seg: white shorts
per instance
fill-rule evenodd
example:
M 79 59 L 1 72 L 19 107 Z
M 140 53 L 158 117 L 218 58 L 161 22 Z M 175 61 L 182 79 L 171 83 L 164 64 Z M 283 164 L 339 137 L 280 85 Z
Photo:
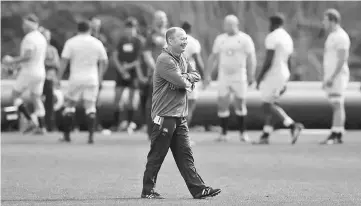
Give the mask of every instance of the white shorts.
M 43 89 L 45 80 L 45 76 L 41 77 L 42 76 L 31 76 L 23 74 L 19 74 L 19 75 L 16 80 L 15 84 L 13 88 L 16 92 L 21 93 L 23 93 L 29 90 L 32 94 L 39 95 L 40 97 L 43 93 Z
M 349 82 L 349 76 L 347 75 L 339 75 L 335 80 L 332 86 L 330 87 L 325 87 L 324 89 L 326 93 L 329 98 L 337 97 L 341 97 L 343 98 Z
M 97 99 L 99 90 L 99 87 L 96 85 L 88 85 L 72 83 L 69 83 L 68 89 L 66 94 L 66 98 L 72 101 L 77 102 L 80 100 L 88 101 L 93 102 L 95 103 Z
M 222 80 L 224 81 L 220 81 L 218 88 L 218 93 L 219 97 L 224 97 L 234 94 L 235 98 L 241 99 L 245 99 L 248 87 L 248 85 L 247 81 L 226 81 Z
M 260 83 L 260 87 L 261 97 L 263 102 L 269 102 L 271 103 L 277 101 L 283 93 L 285 91 L 288 80 L 284 79 L 283 80 L 281 79 L 277 80 L 274 78 L 267 78 Z
M 199 93 L 201 90 L 202 83 L 200 82 L 196 82 L 195 85 L 195 87 L 192 92 L 188 93 L 188 99 L 193 100 L 197 100 L 199 96 Z

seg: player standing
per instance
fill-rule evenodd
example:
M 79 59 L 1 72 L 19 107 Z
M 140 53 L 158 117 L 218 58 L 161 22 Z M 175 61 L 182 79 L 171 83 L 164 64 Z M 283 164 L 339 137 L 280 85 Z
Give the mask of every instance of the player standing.
M 41 98 L 45 79 L 45 67 L 44 63 L 46 58 L 47 42 L 45 38 L 38 29 L 39 25 L 39 20 L 33 13 L 23 18 L 23 29 L 26 34 L 21 43 L 20 56 L 16 57 L 10 57 L 4 60 L 3 64 L 12 66 L 20 64 L 21 68 L 16 81 L 13 91 L 14 104 L 18 109 L 19 112 L 23 113 L 25 117 L 30 123 L 24 132 L 28 132 L 32 130 L 38 125 L 39 130 L 44 130 L 45 122 L 44 118 L 45 114 L 44 106 Z M 21 95 L 28 90 L 30 91 L 31 99 L 35 109 L 34 114 L 37 118 L 37 120 L 31 116 L 24 103 Z
M 115 105 L 117 109 L 115 113 L 115 121 L 119 127 L 119 116 L 120 112 L 126 110 L 127 112 L 127 119 L 120 124 L 120 129 L 127 129 L 128 133 L 132 133 L 137 126 L 134 122 L 134 117 L 139 105 L 140 97 L 139 83 L 145 79 L 141 70 L 140 65 L 140 60 L 144 43 L 144 39 L 137 34 L 137 26 L 138 24 L 136 19 L 130 16 L 125 22 L 125 36 L 121 37 L 117 47 L 113 54 L 113 58 L 116 66 L 117 75 L 116 86 Z
M 255 47 L 251 37 L 245 33 L 241 32 L 238 27 L 239 21 L 235 15 L 229 15 L 225 17 L 224 24 L 224 29 L 226 33 L 224 33 L 216 37 L 213 46 L 212 53 L 209 58 L 208 64 L 210 68 L 212 68 L 206 76 L 207 85 L 210 80 L 210 76 L 212 72 L 217 66 L 219 67 L 218 74 L 219 89 L 218 92 L 218 115 L 221 121 L 221 125 L 222 131 L 220 137 L 215 140 L 217 141 L 227 141 L 228 122 L 230 114 L 229 108 L 231 103 L 231 94 L 235 96 L 234 106 L 238 121 L 240 133 L 240 140 L 248 142 L 249 140 L 246 130 L 246 114 L 247 116 L 246 99 L 247 87 L 253 82 L 256 65 Z
M 344 131 L 345 118 L 344 96 L 349 80 L 349 72 L 348 61 L 350 45 L 350 39 L 348 35 L 340 25 L 341 17 L 338 11 L 334 9 L 328 9 L 324 14 L 323 24 L 328 36 L 325 43 L 323 63 L 323 86 L 328 96 L 330 102 L 332 106 L 333 114 L 331 133 L 327 139 L 321 142 L 321 144 L 339 144 L 343 143 L 342 138 Z
M 201 78 L 204 78 L 204 64 L 200 52 L 201 54 L 201 46 L 198 40 L 192 36 L 190 35 L 192 26 L 187 22 L 184 22 L 181 28 L 187 33 L 187 37 L 188 43 L 186 48 L 185 49 L 184 54 L 190 63 L 192 67 L 192 68 L 196 68 L 198 72 L 201 76 Z M 196 105 L 196 102 L 198 98 L 200 87 L 200 82 L 196 82 L 194 90 L 188 95 L 188 106 L 189 108 L 187 121 L 189 125 L 192 119 L 193 113 L 195 109 Z
M 96 104 L 99 88 L 99 84 L 102 80 L 104 71 L 107 64 L 108 58 L 104 47 L 101 41 L 92 36 L 91 35 L 89 22 L 85 21 L 78 23 L 78 34 L 70 39 L 66 41 L 62 54 L 60 73 L 60 80 L 66 68 L 70 62 L 70 74 L 64 112 L 64 137 L 60 141 L 70 142 L 70 134 L 73 124 L 73 119 L 77 102 L 82 98 L 87 117 L 89 136 L 88 143 L 92 145 L 95 127 L 96 115 Z
M 143 54 L 144 56 L 144 60 L 148 68 L 148 85 L 146 89 L 147 96 L 146 107 L 146 115 L 147 129 L 148 139 L 150 137 L 152 130 L 151 107 L 152 103 L 153 83 L 153 73 L 155 69 L 155 61 L 161 53 L 163 48 L 166 44 L 166 40 L 165 35 L 167 29 L 168 21 L 166 13 L 159 10 L 154 13 L 154 18 L 152 27 L 148 33 L 146 37 L 146 41 L 144 50 Z
M 277 102 L 286 89 L 286 85 L 290 77 L 291 61 L 291 55 L 293 52 L 293 41 L 291 37 L 283 27 L 284 23 L 284 18 L 282 14 L 278 14 L 270 17 L 270 32 L 265 39 L 266 55 L 264 64 L 260 74 L 257 79 L 257 87 L 261 92 L 263 103 L 263 107 L 265 114 L 265 122 L 262 134 L 259 141 L 254 144 L 269 144 L 269 136 L 273 129 L 272 122 L 272 117 L 278 117 L 283 123 L 284 127 L 290 128 L 292 137 L 292 144 L 295 144 L 303 128 L 302 124 L 294 122 L 279 105 Z

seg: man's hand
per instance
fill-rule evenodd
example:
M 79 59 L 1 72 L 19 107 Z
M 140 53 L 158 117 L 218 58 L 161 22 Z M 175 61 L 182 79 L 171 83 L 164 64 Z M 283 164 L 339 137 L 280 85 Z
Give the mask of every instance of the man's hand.
M 260 88 L 260 81 L 257 81 L 256 84 L 256 89 L 259 90 Z
M 129 73 L 124 71 L 121 73 L 121 74 L 124 80 L 129 80 L 131 77 Z
M 203 85 L 203 90 L 204 90 L 209 86 L 211 82 L 211 78 L 209 77 L 208 77 L 203 80 L 203 84 L 202 87 Z
M 7 66 L 11 66 L 14 62 L 14 58 L 8 55 L 4 56 L 2 60 L 2 64 L 6 65 Z

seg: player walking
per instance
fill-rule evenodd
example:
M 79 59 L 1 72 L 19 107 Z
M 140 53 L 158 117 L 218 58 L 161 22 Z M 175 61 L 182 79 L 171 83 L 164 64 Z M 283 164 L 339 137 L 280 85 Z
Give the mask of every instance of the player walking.
M 195 169 L 193 155 L 189 142 L 188 129 L 186 117 L 188 112 L 187 91 L 194 88 L 193 83 L 200 81 L 200 76 L 197 71 L 193 69 L 182 54 L 186 48 L 187 42 L 187 37 L 185 31 L 178 27 L 167 29 L 166 36 L 168 47 L 164 49 L 157 59 L 156 64 L 156 68 L 153 79 L 154 89 L 152 100 L 152 110 L 151 114 L 153 121 L 153 126 L 151 136 L 151 147 L 147 157 L 146 169 L 144 173 L 143 182 L 142 198 L 155 199 L 162 198 L 159 193 L 154 191 L 158 173 L 170 147 L 180 172 L 184 179 L 190 192 L 194 198 L 204 198 L 217 195 L 222 191 L 219 189 L 215 189 L 206 186 L 204 182 Z
M 219 87 L 218 94 L 218 115 L 221 121 L 221 125 L 222 131 L 220 137 L 215 140 L 218 141 L 227 141 L 228 122 L 230 114 L 229 108 L 231 103 L 231 94 L 235 96 L 234 106 L 238 121 L 240 133 L 240 140 L 248 142 L 249 140 L 246 130 L 246 114 L 247 116 L 246 99 L 247 87 L 251 84 L 254 78 L 254 74 L 256 65 L 256 59 L 254 43 L 251 37 L 245 33 L 239 31 L 238 26 L 239 21 L 237 17 L 233 15 L 229 15 L 225 17 L 224 24 L 224 29 L 226 33 L 219 35 L 214 41 L 212 53 L 209 58 L 208 64 L 211 69 L 207 75 L 208 79 L 206 84 L 208 84 L 210 80 L 210 76 L 212 72 L 217 66 L 219 67 L 218 76 Z
M 117 69 L 116 94 L 115 100 L 116 108 L 118 109 L 115 113 L 116 123 L 117 121 L 117 127 L 119 126 L 120 112 L 124 112 L 125 109 L 126 113 L 127 119 L 120 124 L 120 129 L 127 129 L 130 134 L 133 132 L 137 125 L 134 123 L 134 119 L 135 113 L 138 108 L 140 99 L 140 94 L 139 85 L 140 81 L 144 81 L 145 77 L 144 77 L 140 67 L 140 60 L 142 53 L 144 42 L 143 38 L 138 35 L 136 29 L 138 24 L 136 19 L 130 16 L 125 22 L 125 36 L 121 37 L 117 47 L 113 54 L 114 61 Z
M 332 106 L 333 114 L 331 133 L 327 139 L 321 142 L 321 144 L 339 144 L 343 143 L 342 138 L 344 131 L 344 126 L 346 117 L 344 103 L 344 96 L 349 80 L 349 72 L 348 61 L 350 45 L 350 39 L 348 35 L 340 25 L 341 17 L 338 11 L 334 9 L 328 9 L 324 14 L 323 25 L 324 23 L 324 29 L 329 33 L 325 43 L 323 63 L 323 87 L 327 94 L 330 102 Z
M 45 62 L 47 47 L 47 42 L 45 38 L 38 29 L 39 25 L 39 20 L 33 13 L 23 18 L 23 29 L 26 34 L 21 43 L 20 56 L 16 57 L 11 57 L 4 59 L 3 64 L 11 66 L 20 64 L 21 68 L 16 81 L 13 91 L 14 104 L 18 109 L 19 112 L 23 113 L 25 117 L 30 123 L 24 132 L 28 132 L 32 130 L 38 125 L 39 130 L 44 130 L 45 122 L 44 118 L 45 114 L 44 106 L 41 98 L 46 74 L 44 62 Z M 31 115 L 25 106 L 24 101 L 21 96 L 22 94 L 29 90 L 31 95 L 31 100 L 35 108 L 34 115 Z M 37 117 L 37 119 L 32 117 Z
M 277 102 L 286 89 L 286 85 L 290 77 L 291 59 L 291 55 L 293 52 L 293 41 L 291 37 L 283 27 L 284 22 L 284 18 L 282 14 L 278 14 L 270 17 L 270 32 L 265 39 L 266 55 L 265 61 L 261 72 L 257 79 L 257 89 L 259 89 L 261 93 L 263 101 L 263 107 L 265 114 L 265 122 L 262 134 L 259 141 L 254 144 L 269 144 L 269 136 L 273 129 L 272 122 L 272 117 L 278 117 L 283 123 L 284 127 L 290 128 L 292 137 L 292 144 L 295 144 L 303 128 L 302 124 L 294 122 L 278 104 Z
M 104 47 L 100 40 L 97 39 L 90 34 L 90 23 L 85 21 L 78 24 L 78 34 L 70 39 L 66 41 L 62 54 L 61 67 L 59 74 L 61 79 L 66 67 L 70 62 L 70 74 L 65 106 L 64 113 L 64 137 L 60 140 L 63 141 L 70 142 L 70 134 L 73 124 L 73 119 L 77 102 L 82 98 L 87 117 L 89 136 L 88 143 L 92 145 L 95 127 L 96 115 L 96 102 L 98 94 L 99 84 L 102 80 L 104 71 L 107 64 L 108 58 Z

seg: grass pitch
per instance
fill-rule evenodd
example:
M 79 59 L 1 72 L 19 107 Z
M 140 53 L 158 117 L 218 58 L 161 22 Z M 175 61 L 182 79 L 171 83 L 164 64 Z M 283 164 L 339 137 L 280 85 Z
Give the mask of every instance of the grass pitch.
M 142 186 L 142 180 L 149 143 L 143 133 L 130 136 L 124 133 L 113 134 L 109 136 L 98 134 L 94 145 L 87 145 L 86 133 L 73 134 L 72 144 L 57 143 L 58 133 L 42 136 L 22 135 L 18 133 L 2 133 L 1 182 L 1 205 L 168 205 L 323 205 L 361 205 L 361 131 L 351 131 L 345 137 L 345 144 L 341 145 L 321 146 L 316 143 L 325 138 L 327 134 L 305 133 L 294 146 L 289 145 L 289 133 L 277 132 L 271 138 L 271 146 L 258 146 L 245 144 L 238 141 L 237 132 L 231 133 L 231 141 L 224 143 L 212 142 L 218 133 L 191 132 L 191 136 L 197 143 L 193 148 L 196 166 L 198 171 L 208 185 L 223 189 L 219 196 L 203 200 L 192 199 L 169 151 L 158 177 L 157 190 L 167 199 L 163 200 L 145 200 L 139 198 Z M 261 132 L 250 132 L 252 139 L 257 139 Z

